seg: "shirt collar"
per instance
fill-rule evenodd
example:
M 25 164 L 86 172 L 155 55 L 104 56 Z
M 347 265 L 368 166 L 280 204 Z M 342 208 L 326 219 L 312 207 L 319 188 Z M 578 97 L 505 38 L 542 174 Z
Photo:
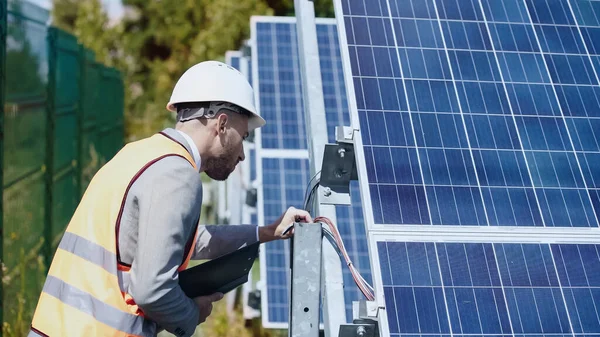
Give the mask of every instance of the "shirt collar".
M 191 138 L 185 133 L 179 130 L 176 130 L 185 140 L 192 151 L 192 155 L 198 170 L 200 170 L 201 164 L 201 158 L 199 154 L 197 146 L 195 144 Z

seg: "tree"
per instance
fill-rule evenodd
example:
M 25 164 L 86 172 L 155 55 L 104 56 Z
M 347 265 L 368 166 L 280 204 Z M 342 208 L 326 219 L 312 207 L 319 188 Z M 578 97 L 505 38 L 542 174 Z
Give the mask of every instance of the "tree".
M 119 48 L 118 40 L 120 26 L 110 27 L 108 15 L 104 10 L 99 0 L 86 0 L 79 2 L 77 9 L 77 17 L 74 23 L 73 33 L 83 45 L 94 51 L 96 60 L 108 66 L 115 66 L 120 63 L 117 55 Z
M 267 4 L 274 10 L 274 15 L 279 16 L 295 16 L 294 7 L 294 0 L 266 0 Z M 316 17 L 334 17 L 334 11 L 333 4 L 332 0 L 315 0 L 314 2 L 315 12 Z
M 81 2 L 78 0 L 53 0 L 52 20 L 52 24 L 57 27 L 69 32 L 73 32 L 78 13 L 78 8 Z
M 80 42 L 95 53 L 96 60 L 108 66 L 121 66 L 122 56 L 120 52 L 120 37 L 121 33 L 119 24 L 113 27 L 109 26 L 109 19 L 107 14 L 101 4 L 100 0 L 54 0 L 53 4 L 54 8 L 52 13 L 53 25 L 71 33 L 77 37 Z

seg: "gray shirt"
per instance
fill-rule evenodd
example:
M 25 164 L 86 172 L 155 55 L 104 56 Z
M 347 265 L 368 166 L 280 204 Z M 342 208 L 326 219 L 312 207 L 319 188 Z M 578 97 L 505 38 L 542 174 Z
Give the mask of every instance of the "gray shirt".
M 197 238 L 192 259 L 212 259 L 257 241 L 256 225 L 198 225 L 202 202 L 202 186 L 200 175 L 186 159 L 174 156 L 161 159 L 147 168 L 135 181 L 127 194 L 119 232 L 118 243 L 121 262 L 131 266 L 131 275 L 128 291 L 147 317 L 156 322 L 158 326 L 178 336 L 191 336 L 197 327 L 199 313 L 196 304 L 184 294 L 178 283 L 178 267 L 185 258 L 186 246 L 198 226 Z M 191 153 L 191 149 L 183 137 L 174 129 L 167 129 L 162 132 L 181 144 Z

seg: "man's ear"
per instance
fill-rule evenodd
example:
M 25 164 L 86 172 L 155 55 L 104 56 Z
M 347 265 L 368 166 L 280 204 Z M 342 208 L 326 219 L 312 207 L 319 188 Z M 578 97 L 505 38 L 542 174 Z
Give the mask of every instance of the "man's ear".
M 227 114 L 223 113 L 219 115 L 217 119 L 218 123 L 218 132 L 220 133 L 224 132 L 227 126 L 227 124 L 229 121 L 229 117 Z

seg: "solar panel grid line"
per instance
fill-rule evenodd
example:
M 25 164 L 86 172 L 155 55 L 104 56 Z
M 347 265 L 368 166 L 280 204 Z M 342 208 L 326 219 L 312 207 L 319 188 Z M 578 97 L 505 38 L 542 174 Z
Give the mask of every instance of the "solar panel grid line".
M 506 99 L 510 109 L 516 133 L 520 144 L 523 144 L 522 138 L 517 123 L 513 108 L 510 99 Z M 533 182 L 533 178 L 530 167 L 528 163 L 524 148 L 521 145 L 521 152 L 525 161 L 525 165 L 527 168 L 527 172 L 529 177 L 529 181 Z M 485 22 L 486 28 L 489 36 L 491 37 L 489 26 L 485 11 L 483 11 L 483 5 L 481 0 L 477 0 L 482 10 L 482 15 Z M 534 196 L 537 204 L 543 226 L 546 227 L 544 218 L 541 213 L 541 205 L 537 193 L 534 192 Z M 505 80 L 502 71 L 499 71 L 499 75 L 507 98 L 509 96 L 508 89 L 507 89 Z M 498 58 L 494 44 L 492 42 L 491 47 L 492 51 L 498 67 L 500 70 L 501 68 Z
M 486 206 L 485 202 L 483 205 L 485 211 L 487 207 Z M 444 34 L 441 34 L 442 38 L 443 41 L 444 39 Z M 439 14 L 438 13 L 438 23 L 440 20 Z M 459 108 L 461 105 L 460 99 L 459 98 Z M 467 141 L 469 137 L 467 132 L 467 139 Z M 444 41 L 444 45 L 446 48 L 446 45 Z M 452 70 L 450 67 L 450 71 L 452 72 Z M 510 194 L 509 196 L 509 202 L 510 200 Z M 435 6 L 435 1 L 434 4 L 433 2 L 434 6 Z M 499 74 L 502 76 L 502 73 Z M 504 175 L 504 172 L 501 173 Z M 441 25 L 440 23 L 440 27 L 441 29 Z M 492 47 L 493 49 L 493 44 Z M 466 130 L 466 125 L 465 128 Z M 475 164 L 474 166 L 476 167 Z M 499 157 L 498 159 L 500 159 Z M 518 135 L 518 132 L 517 133 Z M 495 143 L 495 140 L 494 141 Z M 514 213 L 514 210 L 513 211 Z M 489 221 L 488 222 L 489 224 Z
M 534 31 L 534 35 L 541 53 L 543 54 L 543 50 L 535 29 L 529 8 L 528 7 L 527 1 L 523 0 L 525 5 L 528 10 L 527 11 L 531 25 Z M 575 149 L 574 143 L 568 127 L 566 124 L 565 115 L 559 103 L 559 110 L 561 113 L 566 131 L 572 148 Z M 583 170 L 578 157 L 575 152 L 575 159 L 577 163 L 578 168 L 586 190 L 589 190 L 585 177 L 583 177 Z M 593 206 L 593 202 L 589 193 L 586 193 L 588 196 L 591 208 L 594 213 L 595 219 L 599 219 L 595 209 Z M 558 98 L 554 84 L 554 80 L 550 77 L 550 82 L 555 94 Z M 543 60 L 547 72 L 550 73 L 550 70 L 547 63 L 544 57 Z M 598 77 L 596 75 L 596 84 L 600 84 L 600 81 L 598 81 Z M 572 12 L 574 21 L 576 22 L 576 18 Z M 591 62 L 591 56 L 590 58 L 590 62 L 593 68 L 593 62 Z M 595 69 L 594 72 L 595 75 Z
M 527 226 L 505 228 L 500 226 L 485 226 L 474 228 L 470 226 L 434 226 L 412 225 L 394 226 L 380 225 L 373 225 L 369 230 L 368 235 L 377 235 L 378 237 L 388 235 L 394 237 L 401 236 L 414 241 L 423 240 L 424 237 L 434 240 L 442 240 L 472 242 L 476 242 L 486 237 L 497 242 L 504 242 L 517 241 L 525 243 L 534 243 L 547 242 L 560 244 L 561 243 L 578 243 L 585 244 L 600 243 L 600 232 L 596 228 L 582 227 L 550 227 L 541 229 L 537 227 Z
M 557 277 L 559 289 L 560 288 L 562 299 L 566 306 L 567 301 L 564 292 L 564 290 L 560 277 Z M 573 328 L 573 324 L 571 319 L 571 315 L 567 315 L 569 326 L 573 336 L 575 336 L 575 329 Z M 558 276 L 558 268 L 557 268 L 554 256 L 553 251 L 554 250 L 550 249 L 550 254 L 552 258 L 553 265 L 556 273 Z
M 401 63 L 401 59 L 398 48 L 397 41 L 396 32 L 392 28 L 392 33 L 396 52 L 396 56 L 400 65 Z M 417 139 L 414 124 L 412 118 L 409 117 L 414 144 L 417 144 Z M 417 153 L 417 160 L 420 172 L 421 177 L 425 176 L 423 169 L 423 166 L 421 161 L 421 157 Z M 408 110 L 410 111 L 410 102 L 407 90 L 403 90 L 405 97 Z M 404 80 L 404 70 L 399 66 L 400 76 L 403 80 L 404 86 L 406 89 L 406 83 Z M 431 224 L 432 215 L 431 214 L 431 208 L 427 207 L 429 223 Z M 430 204 L 429 201 L 429 197 L 426 192 L 424 195 L 426 206 Z M 426 191 L 425 179 L 422 179 L 423 190 Z M 388 10 L 391 14 L 391 6 L 388 0 L 387 4 Z M 390 16 L 390 23 L 393 27 L 393 23 Z M 371 35 L 369 30 L 369 37 L 371 40 Z M 383 209 L 383 203 L 379 206 Z M 383 103 L 381 100 L 381 106 L 384 107 Z M 401 107 L 400 102 L 397 106 Z M 396 92 L 398 89 L 396 86 Z M 396 176 L 394 172 L 394 177 Z M 375 158 L 372 159 L 375 161 Z M 365 4 L 366 7 L 366 1 Z
M 468 130 L 467 126 L 461 105 L 461 101 L 458 92 L 458 87 L 456 86 L 456 82 L 452 66 L 448 63 L 448 69 L 449 69 L 453 84 L 455 89 L 455 93 L 464 129 Z M 467 131 L 466 136 L 467 145 L 470 151 L 472 164 L 475 169 L 476 166 L 475 159 L 474 157 L 469 135 Z M 433 4 L 435 11 L 439 28 L 442 32 L 442 26 L 437 6 L 434 0 Z M 441 34 L 442 41 L 446 54 L 447 60 L 450 60 L 450 56 L 447 49 L 447 45 L 443 34 Z M 483 203 L 483 208 L 487 226 L 490 224 L 487 208 L 485 203 Z M 474 170 L 476 180 L 478 186 L 482 186 L 479 177 L 477 170 Z M 484 200 L 483 192 L 481 188 L 479 188 L 480 195 L 482 200 Z M 440 62 L 442 63 L 445 61 L 440 58 Z M 442 136 L 440 130 L 440 138 Z M 450 171 L 450 168 L 447 169 Z
M 435 245 L 435 253 L 437 261 L 438 266 L 441 265 L 438 252 L 437 245 Z M 450 315 L 446 316 L 448 326 L 450 327 L 452 323 L 451 320 Z M 447 300 L 444 301 L 446 312 L 449 312 L 449 305 Z M 446 290 L 443 286 L 442 289 L 442 295 L 444 299 L 446 299 Z M 441 268 L 438 269 L 440 280 L 441 280 L 443 276 L 442 273 Z M 454 337 L 454 334 L 452 329 L 450 329 L 450 337 Z M 440 321 L 439 314 L 438 317 L 438 326 L 441 326 Z M 431 273 L 431 270 L 428 271 Z M 388 255 L 389 257 L 389 253 L 388 251 Z M 443 320 L 443 316 L 441 319 Z M 398 306 L 395 307 L 398 308 Z

